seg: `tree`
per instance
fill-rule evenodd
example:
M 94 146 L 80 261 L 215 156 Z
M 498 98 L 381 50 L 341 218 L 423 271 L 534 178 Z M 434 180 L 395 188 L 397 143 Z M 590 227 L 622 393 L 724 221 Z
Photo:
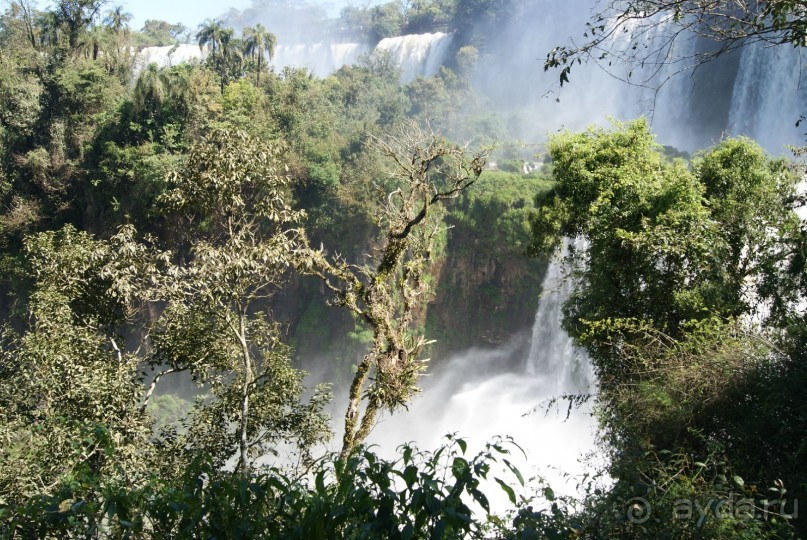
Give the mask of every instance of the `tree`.
M 100 25 L 92 25 L 82 36 L 78 44 L 78 50 L 82 51 L 84 55 L 94 61 L 98 60 L 99 55 L 106 47 L 109 41 L 108 29 Z
M 34 0 L 15 0 L 10 3 L 10 8 L 3 18 L 3 44 L 4 48 L 12 47 L 19 47 L 21 43 L 12 43 L 15 37 L 19 36 L 33 49 L 38 49 L 40 44 L 38 33 L 38 26 L 36 18 L 37 12 Z
M 279 165 L 280 146 L 262 143 L 241 133 L 215 132 L 192 149 L 182 170 L 173 175 L 162 203 L 179 216 L 179 222 L 193 225 L 204 218 L 204 227 L 187 226 L 183 231 L 194 231 L 194 247 L 182 256 L 157 249 L 152 238 L 138 239 L 132 226 L 123 227 L 110 240 L 97 240 L 70 227 L 33 236 L 25 244 L 36 286 L 29 302 L 30 327 L 19 336 L 6 330 L 0 360 L 0 436 L 5 442 L 0 457 L 1 506 L 18 507 L 39 496 L 52 496 L 73 478 L 85 473 L 102 483 L 120 481 L 135 487 L 151 470 L 170 475 L 184 468 L 197 453 L 207 454 L 219 468 L 236 455 L 238 472 L 246 474 L 257 468 L 256 462 L 287 441 L 304 453 L 329 433 L 323 406 L 329 395 L 324 387 L 316 389 L 312 398 L 302 403 L 302 373 L 291 367 L 288 351 L 262 303 L 276 289 L 287 270 L 298 234 L 292 227 L 302 215 L 288 205 L 288 181 Z M 185 433 L 151 433 L 150 401 L 160 383 L 169 374 L 186 370 L 206 391 L 185 420 Z M 148 368 L 158 372 L 147 379 Z M 115 448 L 114 460 L 107 449 Z
M 167 307 L 152 330 L 153 348 L 150 364 L 168 366 L 159 376 L 186 369 L 198 384 L 209 385 L 213 400 L 198 400 L 183 444 L 209 453 L 220 467 L 235 453 L 238 471 L 251 472 L 255 459 L 273 451 L 282 440 L 293 444 L 304 453 L 329 434 L 322 408 L 329 396 L 325 388 L 318 388 L 308 404 L 299 404 L 302 374 L 291 367 L 287 348 L 282 342 L 279 328 L 262 307 L 281 285 L 294 251 L 300 248 L 300 232 L 293 229 L 303 214 L 291 208 L 288 197 L 289 178 L 284 175 L 280 161 L 282 146 L 261 141 L 242 132 L 218 130 L 192 148 L 183 169 L 169 179 L 170 188 L 161 199 L 164 205 L 190 226 L 198 220 L 203 226 L 190 252 L 191 262 L 184 266 L 169 266 L 158 292 Z
M 149 19 L 144 24 L 139 33 L 142 37 L 141 38 L 145 45 L 154 46 L 160 46 L 173 45 L 179 43 L 180 37 L 188 32 L 188 29 L 180 23 L 175 24 L 171 24 L 165 21 Z
M 370 348 L 357 367 L 350 387 L 348 407 L 345 414 L 342 456 L 347 457 L 369 434 L 378 412 L 405 406 L 417 389 L 418 380 L 428 361 L 419 357 L 429 342 L 417 329 L 417 316 L 429 291 L 428 282 L 425 278 L 435 237 L 440 230 L 440 205 L 470 187 L 481 174 L 487 154 L 486 150 L 468 155 L 465 148 L 454 146 L 409 121 L 386 140 L 374 139 L 374 148 L 392 164 L 388 179 L 378 186 L 384 195 L 377 209 L 377 223 L 385 234 L 376 253 L 367 264 L 350 264 L 338 256 L 329 258 L 323 250 L 304 249 L 299 252 L 298 263 L 303 272 L 319 276 L 334 297 L 334 303 L 348 309 L 371 329 L 373 337 Z
M 28 306 L 30 326 L 24 334 L 18 336 L 5 327 L 0 366 L 0 435 L 4 443 L 0 458 L 0 487 L 5 503 L 14 507 L 38 496 L 54 495 L 62 479 L 83 468 L 100 477 L 123 475 L 135 486 L 150 468 L 149 420 L 137 407 L 143 390 L 137 355 L 121 350 L 124 342 L 114 333 L 134 306 L 131 294 L 134 274 L 125 272 L 142 252 L 119 249 L 131 241 L 126 231 L 109 241 L 100 242 L 69 226 L 59 231 L 42 233 L 28 238 L 25 247 L 35 285 Z M 104 448 L 110 441 L 120 450 L 114 461 L 108 460 Z
M 614 61 L 628 64 L 628 81 L 639 67 L 646 68 L 649 75 L 638 84 L 648 84 L 663 65 L 674 65 L 680 70 L 690 69 L 740 48 L 760 42 L 772 45 L 789 45 L 800 47 L 807 45 L 807 4 L 802 0 L 748 2 L 741 0 L 720 1 L 698 0 L 683 2 L 672 0 L 609 0 L 604 9 L 595 12 L 586 26 L 582 42 L 558 46 L 547 54 L 543 69 L 560 69 L 560 85 L 568 82 L 572 65 L 591 61 L 609 70 Z M 712 48 L 701 48 L 687 56 L 679 55 L 676 45 L 679 41 L 695 37 L 712 42 Z
M 377 42 L 383 39 L 400 35 L 405 23 L 404 14 L 402 13 L 400 5 L 393 2 L 390 2 L 371 8 L 371 21 L 370 36 L 373 41 Z
M 220 84 L 222 94 L 228 79 L 228 73 L 233 64 L 240 65 L 241 57 L 241 53 L 234 40 L 234 32 L 232 28 L 224 27 L 222 22 L 217 20 L 208 20 L 201 24 L 197 36 L 200 48 L 204 48 L 207 44 L 211 47 L 207 62 L 218 66 L 221 80 Z
M 790 413 L 794 403 L 804 402 L 804 315 L 801 309 L 807 292 L 804 287 L 804 227 L 795 210 L 804 204 L 796 189 L 801 176 L 788 161 L 771 158 L 748 138 L 726 139 L 688 163 L 667 158 L 653 139 L 645 120 L 553 137 L 549 144 L 556 186 L 537 200 L 538 209 L 532 219 L 535 252 L 552 252 L 563 237 L 583 239 L 567 268 L 575 287 L 564 307 L 564 327 L 587 349 L 598 376 L 598 414 L 610 477 L 618 479 L 602 497 L 592 497 L 595 529 L 606 525 L 598 519 L 630 497 L 642 496 L 653 506 L 654 517 L 640 529 L 631 523 L 619 537 L 633 537 L 684 536 L 694 523 L 679 522 L 674 513 L 655 511 L 677 500 L 717 500 L 721 491 L 738 490 L 752 500 L 759 485 L 778 493 L 785 484 L 793 497 L 800 498 L 805 480 L 797 462 L 803 459 L 804 416 Z M 696 525 L 702 537 L 779 537 L 765 523 L 715 520 Z M 804 526 L 784 519 L 771 528 L 783 527 L 785 537 L 795 536 L 788 529 Z
M 262 61 L 265 53 L 267 58 L 267 63 L 273 59 L 277 45 L 277 37 L 260 24 L 256 24 L 256 27 L 248 27 L 243 30 L 244 41 L 245 45 L 245 54 L 257 59 L 256 85 L 260 87 L 260 75 L 262 67 Z
M 554 163 L 555 188 L 538 201 L 538 210 L 532 221 L 535 241 L 533 253 L 555 249 L 562 237 L 583 237 L 588 243 L 584 253 L 586 266 L 580 270 L 578 286 L 567 303 L 567 326 L 572 335 L 592 346 L 596 357 L 600 345 L 609 350 L 619 347 L 619 324 L 638 322 L 674 337 L 680 337 L 689 323 L 714 317 L 725 320 L 753 313 L 763 301 L 770 301 L 777 311 L 792 309 L 793 289 L 785 285 L 791 261 L 798 255 L 799 219 L 795 213 L 797 176 L 783 160 L 770 160 L 758 146 L 746 139 L 726 140 L 694 162 L 690 170 L 682 160 L 670 162 L 661 154 L 644 120 L 617 125 L 612 133 L 596 128 L 580 134 L 565 134 L 554 137 L 549 146 Z
M 108 11 L 103 23 L 117 35 L 122 35 L 126 38 L 129 34 L 129 23 L 132 19 L 132 15 L 124 11 L 122 6 L 115 6 L 112 10 Z
M 69 49 L 74 52 L 79 44 L 81 36 L 87 28 L 99 15 L 104 5 L 108 4 L 108 0 L 59 0 L 54 7 L 54 12 L 57 23 L 65 28 L 68 40 Z
M 104 24 L 112 34 L 115 46 L 115 54 L 119 55 L 128 49 L 129 42 L 131 35 L 129 24 L 132 18 L 131 14 L 124 11 L 123 6 L 116 6 L 111 10 L 109 10 L 104 18 Z
M 196 37 L 199 43 L 200 49 L 209 44 L 211 54 L 219 53 L 223 48 L 232 38 L 233 34 L 232 29 L 224 27 L 221 21 L 208 19 L 200 25 L 199 30 Z

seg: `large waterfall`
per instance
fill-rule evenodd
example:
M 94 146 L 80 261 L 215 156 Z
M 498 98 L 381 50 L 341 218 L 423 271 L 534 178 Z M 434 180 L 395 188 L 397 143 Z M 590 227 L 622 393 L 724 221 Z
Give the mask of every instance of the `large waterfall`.
M 372 433 L 369 442 L 376 443 L 389 452 L 395 449 L 387 446 L 415 440 L 421 448 L 436 448 L 445 434 L 455 432 L 468 440 L 470 447 L 477 449 L 497 435 L 511 435 L 527 454 L 527 459 L 518 465 L 547 479 L 554 489 L 574 493 L 574 484 L 568 483 L 563 473 L 574 475 L 582 472 L 580 458 L 593 450 L 596 425 L 588 404 L 570 411 L 564 396 L 595 393 L 595 378 L 589 361 L 584 352 L 574 347 L 569 337 L 561 327 L 561 307 L 569 292 L 570 282 L 564 279 L 562 262 L 554 259 L 548 267 L 541 298 L 527 347 L 523 347 L 524 336 L 517 336 L 509 343 L 497 349 L 473 349 L 454 355 L 426 379 L 422 396 L 416 397 L 408 411 L 400 411 L 381 420 Z M 562 253 L 568 254 L 568 245 Z

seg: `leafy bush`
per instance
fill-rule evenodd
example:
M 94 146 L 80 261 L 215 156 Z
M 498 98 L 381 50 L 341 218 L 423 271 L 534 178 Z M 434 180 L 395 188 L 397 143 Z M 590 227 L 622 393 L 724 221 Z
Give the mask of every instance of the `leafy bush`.
M 527 506 L 515 512 L 513 521 L 501 518 L 489 519 L 490 505 L 481 485 L 498 468 L 508 472 L 506 478 L 492 477 L 515 506 L 518 502 L 512 484 L 525 484 L 520 472 L 509 462 L 511 451 L 519 448 L 510 440 L 495 440 L 474 456 L 468 456 L 465 440 L 449 436 L 447 443 L 433 452 L 421 451 L 410 445 L 400 446 L 397 460 L 382 459 L 370 449 L 361 448 L 344 461 L 329 455 L 317 462 L 307 475 L 298 478 L 273 467 L 249 476 L 218 469 L 211 459 L 199 455 L 177 479 L 154 477 L 138 487 L 128 486 L 125 478 L 101 479 L 82 467 L 65 477 L 53 495 L 36 498 L 23 508 L 0 508 L 0 534 L 10 538 L 223 538 L 376 539 L 475 538 L 494 537 L 517 538 L 558 537 L 569 530 L 564 512 L 554 503 L 551 512 L 539 511 Z M 112 444 L 105 444 L 105 451 L 113 453 Z M 484 509 L 482 515 L 474 507 Z

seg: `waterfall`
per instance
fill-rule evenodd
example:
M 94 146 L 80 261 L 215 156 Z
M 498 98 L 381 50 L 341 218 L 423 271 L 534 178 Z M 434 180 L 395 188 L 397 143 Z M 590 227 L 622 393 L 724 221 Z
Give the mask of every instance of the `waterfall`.
M 580 457 L 594 449 L 595 422 L 588 405 L 573 410 L 567 420 L 565 400 L 554 407 L 547 407 L 552 399 L 569 394 L 586 394 L 594 391 L 594 375 L 587 356 L 575 348 L 561 325 L 562 305 L 570 290 L 568 282 L 564 282 L 562 263 L 556 260 L 550 263 L 544 282 L 544 290 L 537 311 L 528 349 L 518 337 L 498 349 L 473 349 L 454 355 L 425 380 L 423 394 L 415 397 L 409 409 L 380 419 L 368 441 L 380 445 L 382 452 L 394 456 L 395 446 L 405 441 L 414 441 L 422 448 L 436 448 L 445 434 L 455 432 L 468 441 L 470 448 L 477 449 L 497 435 L 511 435 L 528 455 L 519 465 L 524 473 L 539 473 L 559 492 L 573 493 L 575 488 L 562 473 L 576 475 L 582 472 Z M 486 493 L 496 495 L 498 488 L 493 486 Z M 525 362 L 523 357 L 525 349 L 529 351 Z M 500 499 L 502 509 L 507 501 Z
M 784 145 L 804 145 L 807 125 L 797 128 L 795 124 L 801 114 L 807 114 L 807 80 L 802 80 L 805 62 L 800 49 L 789 46 L 771 46 L 760 42 L 746 47 L 742 54 L 739 72 L 735 81 L 731 103 L 728 131 L 736 135 L 746 135 L 754 139 L 771 152 L 776 154 L 784 152 Z
M 530 347 L 526 365 L 526 375 L 536 378 L 543 387 L 542 393 L 549 396 L 586 393 L 590 391 L 594 383 L 593 371 L 588 357 L 584 351 L 575 347 L 571 339 L 562 327 L 563 305 L 571 292 L 572 286 L 572 279 L 565 279 L 562 262 L 554 261 L 548 267 L 543 286 L 543 291 L 533 326 Z M 585 246 L 580 239 L 575 242 L 566 241 L 561 252 L 561 259 L 568 258 L 571 250 L 581 250 Z
M 402 36 L 384 39 L 377 45 L 376 50 L 387 51 L 400 68 L 402 81 L 407 82 L 419 76 L 431 76 L 437 73 L 451 44 L 452 34 L 438 33 Z M 354 64 L 362 54 L 372 52 L 368 46 L 358 43 L 318 43 L 280 44 L 271 63 L 278 70 L 287 67 L 305 67 L 319 77 L 324 77 L 347 65 Z M 148 64 L 155 63 L 161 67 L 169 67 L 185 62 L 204 59 L 207 55 L 207 50 L 201 50 L 198 45 L 182 44 L 173 46 L 147 47 L 138 52 L 135 70 L 136 75 Z
M 402 82 L 408 82 L 419 76 L 429 77 L 435 75 L 441 66 L 452 39 L 452 35 L 440 32 L 434 33 L 419 34 L 385 38 L 378 43 L 376 50 L 389 52 L 396 63 L 400 68 Z

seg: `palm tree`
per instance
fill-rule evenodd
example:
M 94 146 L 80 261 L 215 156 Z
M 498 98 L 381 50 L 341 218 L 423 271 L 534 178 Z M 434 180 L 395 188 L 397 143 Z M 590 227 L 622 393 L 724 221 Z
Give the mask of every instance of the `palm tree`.
M 68 40 L 69 49 L 73 52 L 77 51 L 82 34 L 87 30 L 91 23 L 95 20 L 103 6 L 107 3 L 107 0 L 55 0 L 53 8 L 57 22 L 64 27 Z
M 233 30 L 229 28 L 224 27 L 221 21 L 208 19 L 200 25 L 199 31 L 196 35 L 200 48 L 204 48 L 208 44 L 210 48 L 211 54 L 219 54 L 227 47 L 233 35 Z
M 40 29 L 39 39 L 41 48 L 57 48 L 62 38 L 62 33 L 60 24 L 55 13 L 50 11 L 47 11 L 40 15 L 37 25 Z
M 76 50 L 84 52 L 85 57 L 91 58 L 93 61 L 97 60 L 102 50 L 106 48 L 108 41 L 107 29 L 99 25 L 92 25 L 79 39 Z
M 142 71 L 135 85 L 133 99 L 136 110 L 144 111 L 148 111 L 150 115 L 159 117 L 164 103 L 167 99 L 170 88 L 167 83 L 164 71 L 155 63 L 151 63 Z
M 221 90 L 223 94 L 226 77 L 226 72 L 227 62 L 231 53 L 231 47 L 234 31 L 230 28 L 224 27 L 221 21 L 208 19 L 200 25 L 200 29 L 196 36 L 200 47 L 203 48 L 208 44 L 210 48 L 209 60 L 220 63 L 221 86 Z
M 104 21 L 105 25 L 117 35 L 121 35 L 126 38 L 129 34 L 129 23 L 132 18 L 131 14 L 123 11 L 123 7 L 119 5 L 108 11 Z
M 249 27 L 244 28 L 243 33 L 245 44 L 245 54 L 249 55 L 257 59 L 257 65 L 256 86 L 260 85 L 261 62 L 265 52 L 269 62 L 273 59 L 277 45 L 277 39 L 275 35 L 267 30 L 262 24 L 256 24 L 255 28 Z

